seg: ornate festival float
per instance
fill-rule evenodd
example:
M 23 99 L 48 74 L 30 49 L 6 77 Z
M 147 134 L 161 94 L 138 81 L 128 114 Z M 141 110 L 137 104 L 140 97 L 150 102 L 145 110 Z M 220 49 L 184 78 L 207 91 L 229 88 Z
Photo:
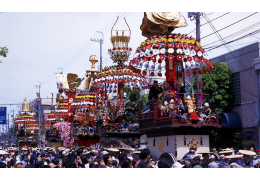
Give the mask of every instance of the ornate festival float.
M 139 129 L 141 133 L 146 134 L 141 140 L 146 142 L 153 155 L 157 158 L 164 152 L 170 152 L 176 155 L 178 159 L 182 158 L 184 154 L 190 147 L 194 147 L 199 151 L 209 151 L 209 134 L 211 129 L 220 127 L 217 109 L 212 114 L 207 102 L 202 107 L 203 97 L 207 95 L 202 93 L 203 82 L 197 81 L 199 92 L 195 93 L 187 77 L 194 76 L 198 76 L 204 73 L 210 72 L 213 68 L 213 64 L 208 60 L 208 56 L 205 52 L 201 45 L 195 38 L 182 34 L 172 33 L 173 29 L 187 26 L 186 20 L 181 13 L 145 12 L 141 27 L 142 35 L 148 38 L 137 48 L 133 59 L 129 62 L 129 68 L 136 72 L 140 72 L 147 76 L 154 76 L 163 77 L 162 70 L 166 71 L 165 76 L 166 80 L 162 83 L 162 91 L 155 100 L 150 100 L 150 109 L 144 113 L 140 111 L 139 116 Z M 185 86 L 189 85 L 192 93 L 186 93 Z
M 59 92 L 57 95 L 58 104 L 55 111 L 51 112 L 48 117 L 46 123 L 47 128 L 49 128 L 48 135 L 46 133 L 46 140 L 48 141 L 48 145 L 54 147 L 58 146 L 71 147 L 85 146 L 88 147 L 95 144 L 99 143 L 99 137 L 95 130 L 96 122 L 95 115 L 96 93 L 89 89 L 89 85 L 92 81 L 98 71 L 95 70 L 95 62 L 97 62 L 97 56 L 91 56 L 89 60 L 92 64 L 92 69 L 86 71 L 86 76 L 87 78 L 85 82 L 84 89 L 77 89 L 80 85 L 84 78 L 79 78 L 77 74 L 69 73 L 67 75 L 57 74 L 56 76 L 63 86 L 59 88 Z
M 138 130 L 138 123 L 129 123 L 126 125 L 126 114 L 125 103 L 129 100 L 124 96 L 128 92 L 132 92 L 136 93 L 136 98 L 139 99 L 138 94 L 144 89 L 149 87 L 147 80 L 139 70 L 131 68 L 130 66 L 126 65 L 129 59 L 132 49 L 128 47 L 131 37 L 131 31 L 128 25 L 125 18 L 124 19 L 126 24 L 127 24 L 128 30 L 114 30 L 114 26 L 117 24 L 118 18 L 111 30 L 111 36 L 110 40 L 114 48 L 107 50 L 114 64 L 113 66 L 106 67 L 98 74 L 90 88 L 92 90 L 97 91 L 97 104 L 96 108 L 98 116 L 98 131 L 101 136 L 100 143 L 101 147 L 112 147 L 129 149 L 139 147 L 140 141 L 140 134 Z M 140 108 L 141 108 L 140 104 L 135 104 Z
M 26 96 L 22 104 L 22 109 L 21 114 L 14 119 L 15 130 L 17 133 L 18 140 L 19 146 L 20 147 L 27 149 L 27 147 L 37 147 L 38 142 L 38 138 L 39 126 L 35 119 L 35 114 L 33 113 L 32 112 L 29 107 L 29 103 L 26 100 Z

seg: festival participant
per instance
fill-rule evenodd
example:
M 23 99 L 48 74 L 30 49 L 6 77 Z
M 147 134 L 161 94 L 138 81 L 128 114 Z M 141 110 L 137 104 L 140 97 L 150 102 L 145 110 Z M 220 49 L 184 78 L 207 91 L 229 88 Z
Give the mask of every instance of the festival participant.
M 123 168 L 133 168 L 132 163 L 132 161 L 131 160 L 127 158 L 128 159 L 124 159 L 121 166 Z
M 137 168 L 148 168 L 147 163 L 150 158 L 150 154 L 151 154 L 149 149 L 147 148 L 146 148 L 142 150 L 139 156 L 140 160 L 140 162 L 138 164 Z
M 199 118 L 199 124 L 203 124 L 205 121 L 206 115 L 201 112 L 203 112 L 202 109 L 199 109 L 197 113 L 197 114 Z M 213 150 L 213 152 L 214 152 L 214 151 Z
M 202 168 L 208 168 L 208 166 L 211 161 L 209 159 L 209 154 L 214 154 L 211 152 L 200 152 L 197 154 L 202 154 L 203 160 L 202 160 L 200 165 L 201 165 Z
M 159 94 L 162 92 L 162 88 L 158 86 L 158 81 L 154 81 L 153 85 L 150 89 L 149 96 L 148 95 L 149 100 L 153 100 L 157 99 Z
M 30 158 L 30 163 L 33 167 L 36 157 L 37 157 L 36 151 L 34 149 L 33 152 Z
M 210 163 L 208 164 L 208 168 L 219 168 L 219 164 L 217 162 L 216 164 L 215 157 L 214 155 L 211 155 L 209 158 Z
M 219 152 L 220 156 L 220 161 L 218 163 L 220 168 L 229 168 L 229 163 L 231 159 L 229 158 L 225 158 L 233 154 L 234 150 L 223 150 L 225 151 L 221 151 Z
M 188 155 L 186 161 L 185 159 L 185 164 L 183 168 L 191 168 L 191 166 L 194 156 L 192 155 Z
M 104 158 L 104 162 L 107 168 L 114 168 L 112 164 L 112 160 L 113 160 L 111 156 L 112 155 L 107 154 L 105 156 L 104 154 L 103 160 Z
M 203 168 L 199 165 L 201 164 L 200 161 L 201 161 L 200 156 L 196 156 L 195 158 L 194 156 L 191 166 L 193 168 Z
M 185 160 L 187 160 L 187 156 L 190 155 L 190 156 L 194 156 L 196 152 L 196 149 L 193 147 L 192 147 L 187 151 L 189 152 L 186 152 L 182 159 Z
M 27 164 L 28 166 L 28 161 L 27 156 L 25 153 L 22 157 L 22 161 L 21 161 L 23 165 L 23 167 L 24 169 Z
M 256 153 L 249 150 L 239 150 L 239 152 L 243 154 L 243 159 L 239 159 L 238 162 L 239 165 L 243 167 L 250 166 L 248 167 L 252 167 L 256 165 L 257 163 L 255 160 L 251 159 L 250 160 L 250 155 L 252 156 L 256 155 Z

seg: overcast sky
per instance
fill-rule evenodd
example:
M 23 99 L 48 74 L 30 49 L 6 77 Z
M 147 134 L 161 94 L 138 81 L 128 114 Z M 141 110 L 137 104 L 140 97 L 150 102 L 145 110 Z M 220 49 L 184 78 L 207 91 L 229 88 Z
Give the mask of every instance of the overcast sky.
M 85 71 L 91 68 L 89 57 L 96 54 L 99 59 L 99 43 L 89 41 L 93 37 L 102 37 L 96 31 L 104 31 L 103 57 L 103 66 L 112 65 L 112 61 L 107 54 L 107 50 L 112 47 L 110 40 L 111 28 L 116 20 L 116 16 L 120 16 L 119 22 L 114 29 L 128 29 L 123 20 L 125 16 L 132 32 L 130 46 L 134 51 L 146 38 L 141 36 L 140 26 L 142 22 L 143 12 L 83 12 L 85 13 L 75 12 L 66 13 L 60 12 L 55 13 L 49 12 L 28 12 L 4 12 L 0 14 L 0 47 L 6 46 L 9 50 L 7 57 L 0 57 L 1 62 L 0 65 L 0 104 L 7 103 L 9 104 L 22 102 L 25 96 L 29 99 L 34 99 L 38 90 L 35 86 L 41 82 L 41 98 L 51 97 L 51 93 L 57 93 L 55 72 L 60 72 L 59 68 L 63 68 L 63 74 L 74 73 L 79 75 L 79 77 L 85 77 Z M 258 22 L 260 18 L 260 12 L 236 24 L 219 32 L 223 38 Z M 217 30 L 221 29 L 253 13 L 254 12 L 244 13 L 238 13 L 232 12 L 212 22 Z M 249 37 L 239 41 L 230 44 L 232 49 L 237 49 L 252 43 L 259 41 L 260 34 L 257 34 L 253 37 Z M 195 21 L 190 21 L 187 17 L 187 12 L 181 12 L 187 20 L 188 26 L 174 30 L 174 32 L 185 34 L 191 32 L 195 27 Z M 215 57 L 228 52 L 224 46 L 208 53 L 210 58 Z M 207 24 L 201 27 L 201 38 L 213 32 L 210 26 Z M 215 34 L 201 40 L 202 46 L 214 41 L 219 40 Z M 206 12 L 207 16 L 211 20 L 226 13 L 227 12 Z M 228 40 L 236 39 L 241 36 L 258 29 L 260 25 L 253 29 Z M 8 112 L 13 109 L 17 110 L 17 106 L 7 106 Z M 205 18 L 201 18 L 201 24 L 207 23 Z M 195 30 L 191 35 L 195 37 Z M 83 84 L 79 87 L 83 87 L 84 83 Z

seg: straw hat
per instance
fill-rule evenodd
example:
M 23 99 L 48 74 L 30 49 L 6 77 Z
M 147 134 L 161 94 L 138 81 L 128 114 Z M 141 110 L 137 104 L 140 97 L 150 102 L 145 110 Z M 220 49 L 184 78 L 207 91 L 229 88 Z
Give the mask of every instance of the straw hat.
M 118 152 L 119 150 L 115 148 L 107 148 L 106 150 L 114 152 Z
M 156 24 L 164 25 L 172 27 L 184 27 L 188 25 L 186 22 L 186 20 L 182 14 L 178 12 L 146 12 L 147 16 L 147 18 L 151 21 Z
M 227 148 L 225 149 L 222 149 L 222 151 L 228 151 L 232 149 Z
M 220 151 L 219 154 L 232 153 L 236 150 L 227 150 L 225 151 Z
M 242 155 L 228 155 L 230 156 L 225 156 L 225 158 L 239 158 L 244 156 Z
M 136 154 L 140 154 L 142 152 L 140 151 L 136 151 L 132 153 Z
M 212 152 L 198 152 L 198 154 L 215 154 Z
M 239 150 L 239 152 L 245 155 L 256 155 L 256 153 L 248 150 Z
M 58 150 L 65 150 L 67 148 L 63 147 L 59 147 Z

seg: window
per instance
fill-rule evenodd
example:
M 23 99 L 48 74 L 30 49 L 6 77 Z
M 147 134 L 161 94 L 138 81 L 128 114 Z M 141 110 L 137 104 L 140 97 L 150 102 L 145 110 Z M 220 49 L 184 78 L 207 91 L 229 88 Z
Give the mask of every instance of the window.
M 237 73 L 233 73 L 232 76 L 232 82 L 234 94 L 233 93 L 234 98 L 233 105 L 241 105 L 241 99 L 240 84 L 240 74 L 239 72 Z

